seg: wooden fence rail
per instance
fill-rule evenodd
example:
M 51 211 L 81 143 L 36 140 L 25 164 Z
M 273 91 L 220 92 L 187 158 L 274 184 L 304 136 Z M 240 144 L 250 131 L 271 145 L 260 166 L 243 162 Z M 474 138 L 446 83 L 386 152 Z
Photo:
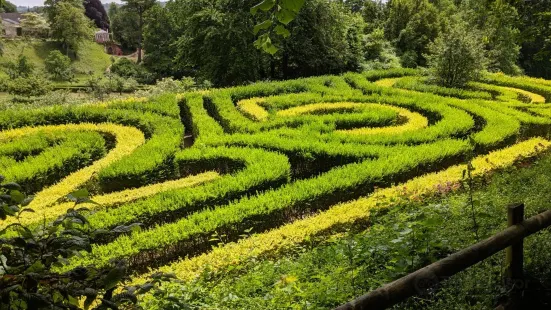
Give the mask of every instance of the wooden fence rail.
M 508 206 L 508 219 L 509 227 L 493 236 L 474 245 L 453 254 L 443 259 L 383 286 L 337 308 L 335 310 L 373 310 L 386 309 L 403 301 L 412 296 L 422 293 L 427 289 L 439 283 L 441 279 L 446 279 L 507 248 L 506 255 L 508 269 L 507 274 L 510 281 L 522 279 L 523 257 L 523 239 L 539 231 L 551 226 L 551 209 L 523 221 L 524 215 L 524 205 L 520 204 Z

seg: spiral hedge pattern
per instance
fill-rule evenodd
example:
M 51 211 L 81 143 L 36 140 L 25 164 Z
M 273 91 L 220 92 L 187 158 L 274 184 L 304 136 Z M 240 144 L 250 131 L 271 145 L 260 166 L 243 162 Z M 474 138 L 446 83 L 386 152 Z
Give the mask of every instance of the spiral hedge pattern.
M 277 255 L 313 236 L 333 234 L 359 223 L 365 223 L 373 209 L 396 207 L 405 199 L 418 199 L 439 193 L 443 186 L 454 189 L 461 180 L 468 159 L 473 158 L 474 175 L 481 175 L 540 154 L 551 146 L 547 138 L 551 125 L 551 82 L 537 79 L 488 74 L 464 91 L 433 86 L 421 72 L 413 70 L 388 70 L 310 78 L 174 95 L 168 94 L 154 99 L 132 98 L 121 101 L 90 105 L 2 111 L 0 117 L 0 164 L 8 181 L 20 182 L 27 192 L 37 194 L 31 206 L 36 212 L 24 214 L 22 223 L 33 226 L 57 217 L 73 206 L 62 197 L 77 189 L 88 188 L 98 205 L 91 205 L 90 223 L 94 228 L 105 229 L 137 222 L 144 223 L 142 230 L 94 245 L 92 251 L 72 260 L 67 268 L 85 264 L 107 265 L 111 259 L 127 258 L 138 276 L 156 268 L 176 273 L 182 279 L 192 279 L 206 268 L 213 270 L 244 263 L 250 259 Z M 218 246 L 212 235 L 223 236 L 226 245 Z

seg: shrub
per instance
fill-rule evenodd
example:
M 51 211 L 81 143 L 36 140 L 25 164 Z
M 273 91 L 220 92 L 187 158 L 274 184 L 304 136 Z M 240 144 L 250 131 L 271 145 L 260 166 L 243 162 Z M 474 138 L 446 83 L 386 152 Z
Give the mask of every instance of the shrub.
M 8 78 L 7 78 L 0 76 L 0 92 L 4 92 L 7 91 L 8 87 L 8 80 L 9 82 Z
M 140 83 L 145 84 L 149 84 L 153 83 L 155 79 L 153 74 L 148 71 L 145 67 L 134 62 L 126 58 L 122 58 L 111 66 L 111 73 L 115 74 L 124 78 L 133 78 Z
M 458 21 L 451 24 L 448 31 L 439 36 L 429 47 L 430 55 L 425 56 L 427 57 L 432 77 L 438 84 L 448 87 L 464 87 L 467 82 L 475 80 L 479 77 L 480 72 L 484 69 L 485 65 L 483 42 L 474 29 L 468 29 L 464 22 Z
M 160 92 L 168 92 L 179 93 L 189 91 L 195 88 L 196 86 L 195 80 L 191 77 L 185 77 L 181 80 L 175 80 L 172 78 L 164 78 L 158 81 L 155 86 L 156 90 Z
M 73 71 L 71 67 L 71 61 L 69 57 L 62 54 L 59 50 L 55 50 L 50 52 L 45 62 L 45 66 L 46 72 L 50 75 L 53 80 L 62 81 L 69 81 L 73 79 L 74 75 Z
M 51 89 L 51 84 L 45 79 L 39 76 L 33 76 L 25 77 L 18 77 L 12 80 L 7 83 L 7 89 L 9 93 L 15 96 L 31 97 L 32 96 L 41 96 L 47 94 Z
M 417 61 L 417 57 L 418 57 L 415 51 L 406 51 L 401 55 L 400 60 L 401 65 L 406 68 L 415 68 L 418 66 Z
M 139 223 L 121 226 L 116 230 L 107 231 L 91 230 L 83 214 L 85 209 L 76 209 L 79 204 L 90 201 L 87 190 L 80 190 L 70 194 L 66 197 L 74 203 L 74 207 L 51 223 L 44 223 L 33 229 L 25 227 L 18 223 L 11 225 L 10 229 L 16 232 L 17 238 L 6 238 L 7 229 L 0 230 L 0 244 L 2 255 L 2 273 L 0 309 L 79 309 L 82 303 L 86 310 L 93 305 L 98 309 L 118 309 L 119 306 L 137 304 L 137 294 L 143 294 L 154 287 L 153 283 L 157 283 L 162 279 L 168 280 L 170 276 L 159 274 L 155 275 L 152 282 L 136 287 L 126 287 L 116 292 L 123 280 L 128 279 L 126 262 L 121 260 L 111 262 L 110 267 L 105 269 L 98 269 L 93 266 L 80 266 L 63 273 L 54 272 L 53 268 L 65 265 L 68 258 L 78 255 L 80 251 L 91 251 L 91 244 L 110 234 L 114 235 L 139 229 Z M 0 185 L 0 218 L 4 220 L 15 217 L 19 218 L 24 213 L 35 212 L 28 206 L 33 196 L 27 196 L 20 191 L 21 187 L 15 183 L 5 183 Z M 0 183 L 5 179 L 0 175 Z
M 108 95 L 111 90 L 111 86 L 109 82 L 105 79 L 101 77 L 92 77 L 86 81 L 86 85 L 87 85 L 86 91 L 92 95 L 95 98 L 103 101 L 107 95 Z
M 21 77 L 25 78 L 30 76 L 34 70 L 34 65 L 29 62 L 28 58 L 24 55 L 19 55 L 16 61 L 11 61 L 6 63 L 4 69 L 8 76 L 12 79 L 16 78 Z

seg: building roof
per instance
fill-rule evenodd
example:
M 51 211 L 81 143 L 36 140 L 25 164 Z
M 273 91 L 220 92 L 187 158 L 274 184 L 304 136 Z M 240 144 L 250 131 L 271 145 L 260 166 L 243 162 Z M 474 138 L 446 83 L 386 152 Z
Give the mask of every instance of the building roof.
M 20 21 L 23 17 L 24 16 L 20 13 L 0 13 L 0 19 L 1 19 L 6 22 L 17 25 L 19 25 Z

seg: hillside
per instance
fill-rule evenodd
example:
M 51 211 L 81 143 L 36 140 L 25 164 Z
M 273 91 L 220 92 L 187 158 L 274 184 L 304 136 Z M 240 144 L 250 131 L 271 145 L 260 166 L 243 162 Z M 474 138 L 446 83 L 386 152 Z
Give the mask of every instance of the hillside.
M 60 49 L 58 43 L 51 41 L 34 40 L 25 42 L 17 40 L 18 41 L 7 41 L 4 45 L 4 53 L 0 60 L 1 65 L 7 61 L 15 60 L 21 53 L 27 56 L 30 62 L 39 70 L 44 70 L 44 62 L 50 52 L 56 49 Z M 76 71 L 77 79 L 83 79 L 91 74 L 88 73 L 100 74 L 104 72 L 110 64 L 110 56 L 104 52 L 103 46 L 92 42 L 86 42 L 83 47 L 79 55 L 78 59 L 73 59 L 73 66 Z
M 71 105 L 47 108 L 0 111 L 0 141 L 7 155 L 0 159 L 6 181 L 19 183 L 26 193 L 37 194 L 29 205 L 34 211 L 19 220 L 30 228 L 61 216 L 75 204 L 59 201 L 76 189 L 87 189 L 96 205 L 84 205 L 94 212 L 86 217 L 91 229 L 110 230 L 131 223 L 141 223 L 141 230 L 94 245 L 90 251 L 71 258 L 61 272 L 80 266 L 110 267 L 109 262 L 127 257 L 136 282 L 148 270 L 164 271 L 191 283 L 204 274 L 225 278 L 220 285 L 207 282 L 198 290 L 214 294 L 196 302 L 211 309 L 226 309 L 223 296 L 242 296 L 233 309 L 277 309 L 272 304 L 284 304 L 277 295 L 281 279 L 288 279 L 302 288 L 283 297 L 305 300 L 317 309 L 328 309 L 353 298 L 375 285 L 382 284 L 455 252 L 472 242 L 471 217 L 458 212 L 453 225 L 446 219 L 431 222 L 430 248 L 417 251 L 420 258 L 409 258 L 410 221 L 397 215 L 387 221 L 385 235 L 368 235 L 366 249 L 380 249 L 374 257 L 361 254 L 362 286 L 322 300 L 317 296 L 331 292 L 337 280 L 360 281 L 352 276 L 331 273 L 339 269 L 326 260 L 324 270 L 303 274 L 272 271 L 262 275 L 263 282 L 248 280 L 270 266 L 266 259 L 289 259 L 287 253 L 303 253 L 302 246 L 311 240 L 347 242 L 341 234 L 369 229 L 371 223 L 380 223 L 385 213 L 406 214 L 405 202 L 426 202 L 435 197 L 462 192 L 466 169 L 471 166 L 469 177 L 478 180 L 537 158 L 550 150 L 549 129 L 551 125 L 551 81 L 489 73 L 463 90 L 433 85 L 422 70 L 396 69 L 253 84 L 245 86 L 147 98 L 130 98 L 93 105 Z M 498 201 L 494 210 L 479 209 L 477 215 L 496 220 L 495 226 L 481 220 L 480 237 L 485 238 L 500 228 L 505 201 Z M 541 206 L 531 204 L 526 194 L 527 214 L 534 214 Z M 185 126 L 194 141 L 182 149 Z M 250 272 L 251 277 L 240 278 L 230 271 Z M 336 277 L 328 282 L 318 282 L 321 277 Z M 394 237 L 395 226 L 402 239 Z M 166 309 L 147 305 L 144 309 Z M 1 229 L 12 223 L 4 220 Z M 417 239 L 429 235 L 416 233 Z M 46 127 L 51 137 L 42 134 Z M 430 218 L 440 215 L 435 209 Z M 233 286 L 238 281 L 246 284 Z

